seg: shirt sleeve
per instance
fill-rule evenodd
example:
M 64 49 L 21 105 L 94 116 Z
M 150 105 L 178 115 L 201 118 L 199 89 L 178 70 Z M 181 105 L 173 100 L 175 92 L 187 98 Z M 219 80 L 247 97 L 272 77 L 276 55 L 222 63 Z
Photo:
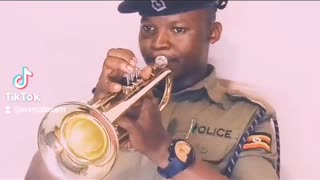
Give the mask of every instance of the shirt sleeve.
M 276 171 L 277 165 L 278 167 L 277 160 L 279 155 L 277 152 L 277 144 L 275 132 L 272 119 L 267 119 L 261 123 L 257 126 L 252 134 L 251 133 L 243 147 L 244 150 L 239 154 L 239 158 L 235 165 L 235 166 L 231 175 L 231 180 L 275 180 L 279 179 Z

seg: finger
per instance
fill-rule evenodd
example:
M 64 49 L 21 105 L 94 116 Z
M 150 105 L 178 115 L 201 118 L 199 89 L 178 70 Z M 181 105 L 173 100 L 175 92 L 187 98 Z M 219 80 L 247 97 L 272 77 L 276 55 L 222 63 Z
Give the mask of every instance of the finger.
M 105 84 L 111 82 L 115 82 L 119 84 L 120 86 L 120 80 L 122 76 L 123 73 L 122 72 L 118 70 L 115 70 L 107 71 L 111 69 L 109 68 L 104 68 L 107 69 L 103 71 L 100 76 L 97 87 L 104 87 Z
M 156 99 L 154 95 L 154 93 L 152 89 L 148 91 L 145 95 L 145 97 L 149 98 L 150 99 Z
M 143 105 L 142 103 L 141 111 L 139 119 L 143 119 L 149 121 L 147 120 L 152 121 L 153 119 L 154 118 L 150 116 L 155 115 L 156 115 L 160 112 L 156 112 L 159 111 L 158 108 L 156 101 L 153 100 L 155 99 L 150 97 L 152 96 L 148 96 L 143 99 Z
M 126 117 L 121 117 L 123 118 L 119 119 L 118 124 L 119 126 L 127 131 L 130 136 L 134 137 L 138 135 L 139 130 L 138 129 L 138 125 L 137 127 L 136 121 L 133 120 Z
M 98 82 L 100 83 L 97 87 L 97 89 L 95 93 L 94 94 L 93 102 L 95 102 L 104 98 L 109 94 L 112 93 L 116 93 L 121 91 L 122 90 L 122 86 L 120 84 L 112 82 L 105 82 L 105 84 L 102 84 L 102 82 Z
M 124 150 L 128 150 L 133 149 L 133 146 L 131 141 L 129 138 L 125 140 L 123 140 L 123 142 L 119 144 L 121 150 L 123 151 Z
M 122 86 L 119 84 L 115 82 L 108 81 L 103 84 L 101 84 L 101 87 L 99 89 L 99 93 L 111 93 L 120 92 L 122 90 Z
M 113 82 L 118 82 L 120 84 L 121 79 L 125 73 L 123 71 L 119 70 L 114 70 L 110 72 L 107 76 L 108 76 L 108 80 L 112 81 Z
M 103 81 L 107 82 L 111 81 L 109 82 L 114 82 L 120 84 L 120 85 L 123 84 L 124 72 L 120 70 L 113 70 L 109 72 L 107 72 L 105 71 L 101 73 L 99 80 L 99 82 L 103 82 Z
M 108 57 L 105 64 L 104 65 L 104 69 L 108 70 L 109 69 L 113 70 L 111 71 L 107 71 L 108 76 L 110 73 L 111 72 L 115 70 L 119 70 L 125 73 L 131 73 L 136 69 L 135 64 L 133 65 L 130 64 L 126 61 L 120 58 L 116 57 L 115 57 L 109 56 L 111 57 Z
M 133 148 L 133 146 L 130 140 L 126 143 L 126 148 L 129 149 Z
M 107 96 L 107 93 L 99 92 L 101 93 L 96 93 L 94 96 L 93 101 L 94 103 L 102 99 Z
M 137 62 L 137 59 L 132 51 L 125 49 L 119 48 L 115 48 L 117 49 L 110 49 L 108 52 L 108 56 L 110 56 L 122 59 L 134 66 L 134 64 L 138 63 Z
M 144 79 L 146 80 L 150 78 L 151 77 L 152 69 L 152 68 L 148 66 L 148 67 L 143 68 L 140 72 L 140 76 Z
M 137 120 L 139 118 L 141 110 L 142 104 L 142 102 L 141 101 L 137 101 L 136 103 L 129 108 L 125 114 L 125 116 L 132 120 Z
M 87 102 L 88 105 L 92 105 L 96 102 L 94 98 L 93 98 L 88 101 Z

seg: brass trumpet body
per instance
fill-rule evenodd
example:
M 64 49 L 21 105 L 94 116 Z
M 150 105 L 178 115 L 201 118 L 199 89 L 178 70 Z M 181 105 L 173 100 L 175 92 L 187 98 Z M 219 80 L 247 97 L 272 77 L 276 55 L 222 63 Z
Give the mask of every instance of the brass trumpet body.
M 170 100 L 172 85 L 172 74 L 170 70 L 166 68 L 167 60 L 164 56 L 158 56 L 155 61 L 155 65 L 151 65 L 152 71 L 151 79 L 143 80 L 135 77 L 134 81 L 128 86 L 123 87 L 123 91 L 119 93 L 111 93 L 106 97 L 91 105 L 85 103 L 74 101 L 66 102 L 56 106 L 45 115 L 40 124 L 38 131 L 38 147 L 43 160 L 49 171 L 58 178 L 65 179 L 101 179 L 110 173 L 115 163 L 122 144 L 128 140 L 128 135 L 125 130 L 117 126 L 117 122 L 128 109 L 163 80 L 165 81 L 165 89 L 161 100 L 158 106 L 161 112 Z

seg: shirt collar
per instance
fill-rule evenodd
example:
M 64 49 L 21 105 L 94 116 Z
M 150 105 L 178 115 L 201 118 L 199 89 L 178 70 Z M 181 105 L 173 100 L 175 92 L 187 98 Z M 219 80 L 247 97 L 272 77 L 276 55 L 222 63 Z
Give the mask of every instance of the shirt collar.
M 201 80 L 192 86 L 178 92 L 172 93 L 172 98 L 173 100 L 178 99 L 185 94 L 188 94 L 188 92 L 197 92 L 205 90 L 209 98 L 214 102 L 220 105 L 224 108 L 227 108 L 228 104 L 229 104 L 227 98 L 227 90 L 220 84 L 219 80 L 216 76 L 215 66 L 208 64 L 207 68 L 208 74 L 205 78 Z

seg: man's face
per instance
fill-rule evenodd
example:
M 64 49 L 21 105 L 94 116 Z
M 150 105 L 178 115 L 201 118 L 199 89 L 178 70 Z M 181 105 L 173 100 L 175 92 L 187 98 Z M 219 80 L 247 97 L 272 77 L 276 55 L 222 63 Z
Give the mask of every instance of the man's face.
M 212 34 L 213 28 L 212 24 L 208 21 L 209 15 L 206 10 L 196 10 L 178 14 L 166 16 L 150 17 L 142 17 L 139 37 L 140 49 L 143 56 L 147 64 L 154 63 L 155 56 L 162 55 L 167 57 L 169 62 L 168 67 L 173 71 L 173 75 L 176 80 L 179 80 L 188 77 L 193 76 L 203 70 L 207 63 L 210 38 Z

